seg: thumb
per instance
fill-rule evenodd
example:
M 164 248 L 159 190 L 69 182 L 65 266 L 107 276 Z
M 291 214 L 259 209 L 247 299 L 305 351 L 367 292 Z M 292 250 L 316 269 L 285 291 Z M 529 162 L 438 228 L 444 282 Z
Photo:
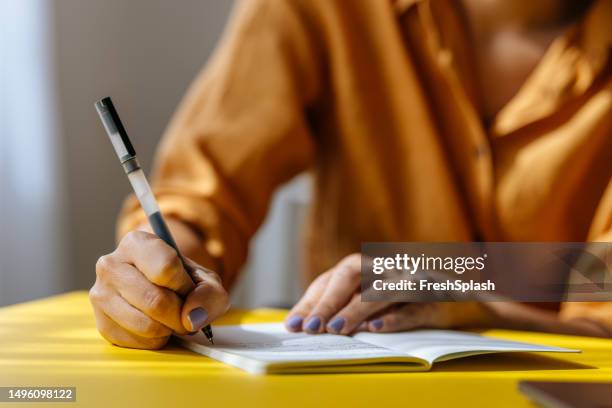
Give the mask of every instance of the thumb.
M 196 285 L 194 289 L 188 294 L 184 301 L 181 313 L 181 320 L 183 325 L 188 331 L 193 332 L 198 331 L 223 314 L 229 309 L 229 296 L 224 288 L 218 275 L 213 272 L 200 267 L 194 267 L 191 272 L 192 279 Z

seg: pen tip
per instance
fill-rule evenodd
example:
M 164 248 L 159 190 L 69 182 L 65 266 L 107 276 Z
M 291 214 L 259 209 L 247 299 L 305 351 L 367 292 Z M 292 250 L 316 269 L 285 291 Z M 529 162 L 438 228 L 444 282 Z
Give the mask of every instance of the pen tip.
M 209 325 L 202 328 L 202 332 L 203 332 L 205 336 L 211 344 L 214 344 L 213 337 L 212 329 L 211 329 L 210 325 Z

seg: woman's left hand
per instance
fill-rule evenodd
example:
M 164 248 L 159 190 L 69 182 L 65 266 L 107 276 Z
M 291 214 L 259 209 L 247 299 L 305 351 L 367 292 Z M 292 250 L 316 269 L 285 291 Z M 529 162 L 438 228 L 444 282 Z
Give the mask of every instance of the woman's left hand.
M 310 333 L 321 333 L 325 332 L 346 335 L 357 331 L 366 330 L 374 332 L 387 332 L 407 330 L 418 328 L 441 328 L 485 326 L 490 325 L 493 313 L 482 303 L 468 302 L 402 303 L 380 302 L 362 302 L 360 290 L 361 254 L 352 254 L 343 259 L 335 266 L 315 279 L 303 296 L 290 312 L 285 322 L 289 331 L 304 331 Z

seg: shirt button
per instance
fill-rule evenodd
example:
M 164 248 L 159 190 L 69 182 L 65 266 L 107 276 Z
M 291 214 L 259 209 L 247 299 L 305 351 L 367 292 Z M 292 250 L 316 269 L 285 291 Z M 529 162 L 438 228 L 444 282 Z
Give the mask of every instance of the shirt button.
M 474 156 L 479 159 L 484 157 L 488 155 L 489 153 L 489 146 L 483 143 L 484 144 L 479 145 L 474 148 Z

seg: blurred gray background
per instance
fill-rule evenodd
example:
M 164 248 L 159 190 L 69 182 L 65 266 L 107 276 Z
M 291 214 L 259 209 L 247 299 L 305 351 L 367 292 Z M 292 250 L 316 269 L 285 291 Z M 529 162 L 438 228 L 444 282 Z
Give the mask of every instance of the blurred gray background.
M 0 232 L 0 306 L 72 290 L 89 288 L 95 279 L 94 265 L 97 258 L 113 249 L 115 219 L 122 200 L 129 191 L 129 185 L 119 166 L 93 106 L 95 100 L 108 95 L 113 97 L 145 168 L 149 170 L 156 144 L 187 87 L 205 63 L 220 37 L 233 5 L 232 0 L 114 0 L 94 1 L 72 0 L 0 0 Z M 302 176 L 281 190 L 275 199 L 266 223 L 252 244 L 251 255 L 234 296 L 234 305 L 245 307 L 289 305 L 299 296 L 298 267 L 300 263 L 299 230 L 309 198 L 308 179 Z

